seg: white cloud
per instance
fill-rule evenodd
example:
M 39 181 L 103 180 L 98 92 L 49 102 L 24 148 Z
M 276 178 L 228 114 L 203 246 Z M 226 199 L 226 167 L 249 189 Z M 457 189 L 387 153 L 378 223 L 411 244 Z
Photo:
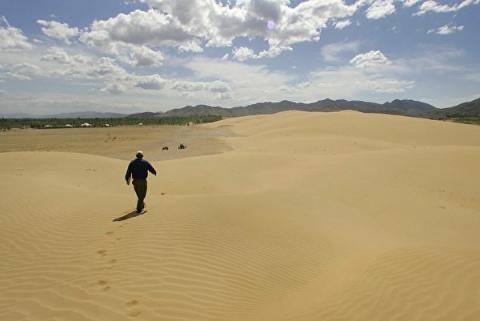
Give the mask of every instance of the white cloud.
M 143 75 L 128 72 L 114 61 L 112 58 L 106 57 L 97 58 L 94 56 L 83 54 L 74 54 L 67 52 L 64 48 L 54 47 L 49 49 L 41 58 L 42 62 L 51 63 L 49 77 L 56 77 L 65 78 L 73 80 L 87 80 L 97 83 L 101 83 L 100 91 L 116 95 L 126 93 L 130 90 L 135 88 L 152 91 L 164 90 L 183 91 L 206 91 L 217 94 L 218 97 L 228 95 L 231 89 L 227 83 L 220 81 L 211 81 L 207 82 L 203 81 L 196 82 L 165 78 L 158 74 L 151 74 Z
M 257 58 L 272 58 L 277 56 L 281 54 L 282 52 L 287 51 L 292 51 L 293 49 L 292 47 L 286 46 L 284 47 L 270 47 L 269 49 L 265 50 L 262 51 L 257 54 Z
M 424 46 L 421 54 L 415 55 L 415 57 L 409 59 L 405 59 L 401 61 L 402 64 L 408 66 L 408 70 L 413 73 L 426 74 L 424 73 L 447 74 L 451 75 L 457 72 L 465 72 L 465 67 L 458 63 L 462 61 L 465 54 L 464 50 L 447 46 L 441 46 L 437 45 L 431 46 Z
M 232 52 L 232 58 L 239 61 L 244 61 L 248 59 L 256 58 L 257 56 L 252 49 L 245 47 L 240 47 L 238 48 L 234 48 Z
M 346 27 L 351 25 L 352 22 L 351 21 L 347 19 L 348 20 L 343 20 L 337 21 L 335 24 L 335 28 L 337 29 L 341 29 L 339 30 L 346 28 Z
M 81 64 L 77 64 L 73 65 L 71 69 L 67 71 L 67 75 L 71 75 L 75 77 L 95 79 L 115 78 L 118 79 L 128 78 L 128 73 L 121 67 L 116 64 L 111 58 L 106 57 L 102 57 L 98 59 L 89 60 L 92 62 L 86 65 Z
M 250 59 L 272 58 L 277 56 L 284 51 L 294 50 L 290 47 L 275 47 L 267 49 L 262 51 L 257 54 L 250 48 L 246 47 L 240 47 L 232 49 L 232 59 L 240 61 L 244 61 Z
M 84 64 L 88 63 L 90 59 L 85 56 L 78 54 L 71 55 L 66 52 L 65 49 L 58 47 L 54 47 L 47 49 L 45 54 L 40 58 L 44 61 L 53 62 L 63 64 L 71 65 L 80 64 Z
M 42 76 L 42 72 L 41 68 L 36 65 L 28 63 L 19 63 L 21 64 L 16 64 L 5 68 L 9 71 L 5 74 L 13 78 L 20 80 L 31 80 L 40 76 Z
M 0 21 L 6 26 L 0 26 L 0 49 L 7 51 L 16 51 L 27 50 L 32 49 L 32 45 L 29 43 L 28 39 L 21 30 L 11 26 L 10 25 L 7 20 L 4 16 L 0 16 Z
M 358 10 L 359 4 L 348 5 L 341 0 L 307 0 L 294 7 L 290 7 L 290 0 L 242 0 L 229 5 L 211 0 L 142 0 L 151 6 L 148 11 L 136 10 L 127 14 L 121 14 L 106 20 L 95 21 L 88 30 L 81 36 L 81 40 L 89 45 L 104 50 L 115 51 L 112 47 L 116 43 L 150 46 L 171 46 L 183 51 L 201 52 L 204 46 L 226 47 L 231 46 L 234 39 L 242 37 L 260 38 L 268 42 L 269 48 L 257 54 L 256 58 L 266 58 L 275 56 L 286 50 L 291 50 L 291 45 L 302 42 L 318 41 L 322 30 L 331 19 L 339 19 L 346 18 L 354 14 Z
M 73 79 L 83 79 L 95 81 L 101 81 L 110 82 L 114 80 L 131 80 L 131 75 L 122 67 L 117 64 L 112 58 L 106 57 L 98 57 L 86 54 L 74 54 L 68 53 L 65 49 L 57 47 L 52 47 L 46 51 L 46 52 L 41 58 L 42 61 L 50 63 L 48 75 L 52 77 L 57 77 Z
M 13 113 L 26 112 L 33 115 L 69 112 L 87 111 L 124 112 L 126 113 L 145 110 L 145 106 L 148 106 L 149 101 L 143 99 L 137 95 L 133 97 L 113 95 L 99 97 L 98 92 L 93 92 L 81 95 L 75 94 L 41 93 L 37 93 L 33 95 L 29 93 L 19 93 L 9 92 L 6 98 L 0 100 L 0 110 L 4 113 Z
M 293 79 L 292 77 L 285 73 L 269 71 L 267 67 L 262 65 L 251 65 L 230 61 L 225 61 L 217 59 L 197 58 L 185 64 L 185 66 L 194 72 L 195 76 L 202 78 L 212 78 L 224 81 L 228 83 L 234 84 L 236 88 L 246 88 L 275 87 Z
M 308 80 L 300 82 L 291 75 L 270 71 L 263 65 L 249 65 L 237 62 L 207 59 L 195 59 L 185 66 L 194 72 L 195 76 L 202 78 L 216 78 L 228 83 L 232 89 L 231 91 L 237 105 L 241 105 L 258 102 L 260 96 L 263 101 L 271 101 L 287 99 L 302 101 L 312 101 L 317 100 L 323 96 L 330 96 L 340 98 L 356 98 L 360 95 L 398 93 L 405 92 L 414 86 L 414 82 L 402 76 L 400 68 L 391 68 L 396 64 L 387 59 L 383 54 L 373 51 L 358 57 L 355 61 L 362 68 L 349 64 L 334 68 L 330 67 L 314 71 L 308 76 Z M 357 51 L 358 43 L 339 43 L 332 47 L 332 51 L 348 52 Z M 387 66 L 390 68 L 371 68 L 375 66 Z
M 155 74 L 156 75 L 141 76 L 137 76 L 138 80 L 136 82 L 134 86 L 140 88 L 147 90 L 159 90 L 164 88 L 167 83 L 168 82 L 159 75 Z
M 104 88 L 100 89 L 100 91 L 109 93 L 110 94 L 115 95 L 119 95 L 124 93 L 127 91 L 127 87 L 125 85 L 118 83 L 114 83 L 110 84 L 107 84 Z
M 177 90 L 181 92 L 189 92 L 205 90 L 205 88 L 204 83 L 199 82 L 183 81 L 177 81 L 173 84 L 172 89 Z
M 201 48 L 201 43 L 198 41 L 189 41 L 191 42 L 187 42 L 178 46 L 178 49 L 182 52 L 187 52 L 200 53 L 204 51 L 202 47 Z
M 455 12 L 460 10 L 468 6 L 472 5 L 479 4 L 480 2 L 479 0 L 463 0 L 462 2 L 452 5 L 444 4 L 440 4 L 433 0 L 427 0 L 421 4 L 418 11 L 413 15 L 422 15 L 428 12 L 443 13 L 451 12 Z
M 323 58 L 326 62 L 335 62 L 340 61 L 343 54 L 351 52 L 357 52 L 359 45 L 359 43 L 354 41 L 355 42 L 346 42 L 334 43 L 323 46 L 321 50 L 321 54 Z
M 296 86 L 290 88 L 291 92 L 305 99 L 317 100 L 319 92 L 329 97 L 358 99 L 363 96 L 380 95 L 405 92 L 414 87 L 415 82 L 409 79 L 410 67 L 407 61 L 392 61 L 385 56 L 381 51 L 376 50 L 360 54 L 354 56 L 348 64 L 341 65 L 337 67 L 329 67 L 313 71 L 310 75 L 308 80 Z M 357 50 L 359 44 L 340 43 L 338 44 L 332 44 L 330 48 L 326 50 L 327 58 L 330 53 L 335 61 L 339 61 L 335 52 L 349 52 Z
M 143 45 L 173 45 L 188 41 L 195 40 L 194 36 L 174 18 L 157 10 L 151 9 L 147 11 L 136 10 L 126 14 L 120 14 L 107 20 L 97 20 L 91 26 L 89 31 L 82 34 L 80 39 L 87 44 L 100 48 L 109 47 L 112 42 L 119 42 L 128 44 Z
M 127 14 L 121 14 L 113 18 L 107 20 L 95 21 L 89 29 L 80 36 L 80 40 L 91 47 L 98 49 L 103 53 L 116 58 L 125 63 L 135 66 L 160 66 L 164 60 L 163 54 L 158 50 L 152 49 L 148 44 L 165 45 L 172 44 L 177 36 L 178 40 L 184 38 L 181 34 L 181 26 L 173 26 L 174 22 L 161 13 L 152 10 L 146 11 L 137 10 Z M 182 44 L 181 50 L 188 51 L 199 52 L 199 47 L 195 46 L 195 42 L 190 41 Z
M 430 11 L 438 13 L 444 12 L 443 13 L 447 12 L 451 12 L 456 10 L 454 6 L 450 6 L 445 4 L 438 4 L 436 1 L 428 0 L 424 2 L 423 2 L 420 7 L 418 12 L 414 14 L 417 15 L 422 15 Z
M 207 87 L 209 91 L 216 93 L 226 93 L 231 91 L 231 90 L 230 86 L 226 83 L 221 81 L 214 81 L 210 83 L 209 83 Z
M 285 98 L 280 88 L 287 85 L 295 79 L 292 76 L 287 74 L 268 70 L 267 66 L 259 65 L 251 65 L 233 61 L 227 61 L 219 59 L 215 59 L 197 58 L 185 64 L 185 67 L 189 68 L 197 79 L 216 79 L 228 85 L 231 90 L 231 95 L 235 97 L 235 104 L 239 105 L 258 102 L 260 96 L 262 100 L 281 100 Z M 223 85 L 219 85 L 215 91 L 220 92 L 226 90 Z M 217 98 L 222 98 L 218 95 Z
M 439 73 L 456 72 L 456 80 L 465 75 L 460 72 L 463 61 L 455 61 L 455 56 L 438 57 L 444 51 L 441 47 L 433 53 L 421 55 L 413 48 L 412 58 L 398 59 L 387 57 L 380 51 L 358 51 L 368 43 L 343 42 L 324 45 L 318 53 L 329 66 L 321 69 L 312 64 L 313 74 L 305 73 L 298 63 L 299 56 L 293 56 L 292 64 L 299 66 L 299 72 L 292 72 L 290 64 L 284 67 L 285 72 L 274 70 L 263 64 L 261 58 L 274 57 L 302 42 L 318 41 L 324 28 L 332 26 L 339 30 L 351 24 L 351 15 L 362 5 L 346 5 L 340 0 L 307 0 L 292 8 L 294 1 L 252 0 L 239 0 L 227 6 L 225 1 L 201 0 L 149 0 L 150 4 L 160 8 L 120 15 L 93 23 L 90 28 L 79 31 L 79 41 L 72 47 L 58 42 L 57 47 L 47 48 L 49 41 L 35 45 L 35 49 L 22 53 L 2 51 L 0 62 L 5 67 L 0 74 L 19 79 L 56 78 L 54 84 L 65 81 L 62 86 L 72 86 L 68 89 L 85 93 L 98 100 L 130 102 L 143 101 L 143 109 L 157 106 L 160 100 L 163 106 L 176 107 L 182 104 L 215 103 L 224 98 L 222 105 L 242 105 L 256 102 L 288 99 L 301 101 L 314 100 L 327 96 L 342 98 L 362 98 L 391 93 L 408 92 L 414 85 L 413 80 Z M 207 46 L 231 46 L 227 49 L 205 50 L 205 56 L 225 54 L 224 59 L 200 58 L 200 55 L 167 55 L 175 50 L 182 52 L 202 52 Z M 387 14 L 375 0 L 363 0 L 363 5 L 370 4 L 366 14 L 377 19 Z M 258 46 L 258 40 L 265 41 L 264 51 L 254 51 Z M 158 66 L 166 64 L 168 68 L 143 68 L 139 71 L 133 67 Z M 249 59 L 256 59 L 255 64 L 240 63 Z M 449 30 L 453 28 L 459 31 L 462 26 L 447 25 Z M 242 47 L 250 39 L 255 46 Z M 91 89 L 100 90 L 113 96 L 102 95 Z M 406 0 L 404 6 L 410 5 L 415 0 Z M 17 29 L 20 33 L 31 48 L 29 40 Z M 18 90 L 8 93 L 8 100 Z M 388 1 L 383 1 L 383 9 L 387 8 Z M 72 41 L 74 35 L 62 41 Z M 442 32 L 444 26 L 434 30 Z M 192 73 L 185 73 L 184 67 Z
M 234 98 L 232 94 L 229 92 L 224 92 L 226 93 L 221 93 L 217 94 L 217 99 L 222 100 L 230 100 Z
M 369 19 L 378 19 L 383 18 L 394 13 L 395 9 L 394 0 L 375 0 L 366 11 L 366 17 Z
M 178 91 L 183 92 L 207 91 L 219 94 L 225 94 L 230 92 L 231 90 L 230 86 L 225 82 L 221 81 L 205 82 L 181 81 L 175 81 L 171 88 Z
M 416 4 L 422 0 L 403 0 L 403 6 L 406 7 L 411 7 L 415 5 Z
M 370 51 L 366 53 L 356 55 L 355 57 L 350 60 L 351 64 L 358 68 L 373 68 L 377 67 L 391 64 L 391 61 L 380 51 L 376 50 L 374 51 Z
M 297 86 L 289 87 L 290 94 L 302 101 L 314 101 L 319 99 L 319 92 L 324 97 L 329 97 L 335 99 L 358 99 L 361 97 L 370 97 L 380 95 L 405 92 L 414 87 L 414 82 L 410 80 L 400 78 L 396 75 L 382 70 L 377 73 L 368 72 L 367 70 L 345 65 L 333 69 L 331 68 L 319 69 L 311 73 L 309 80 Z
M 382 93 L 399 93 L 404 92 L 409 89 L 413 87 L 415 82 L 413 81 L 402 80 L 383 78 L 378 78 L 376 79 L 371 79 L 365 82 L 366 86 L 371 90 L 375 92 Z
M 426 33 L 435 33 L 441 35 L 446 35 L 462 31 L 464 28 L 464 26 L 458 26 L 451 24 L 447 24 L 445 25 L 435 29 L 431 29 Z
M 131 65 L 138 66 L 159 66 L 163 63 L 164 59 L 163 54 L 159 51 L 155 51 L 150 48 L 146 46 L 123 45 L 123 46 L 116 46 L 119 53 L 119 59 L 124 62 Z M 126 51 L 122 53 L 122 49 L 119 48 L 122 47 Z
M 80 33 L 79 29 L 75 27 L 71 29 L 67 23 L 62 23 L 55 21 L 37 20 L 37 23 L 41 25 L 41 29 L 43 33 L 49 37 L 61 40 L 67 44 L 71 44 L 70 39 L 77 37 Z

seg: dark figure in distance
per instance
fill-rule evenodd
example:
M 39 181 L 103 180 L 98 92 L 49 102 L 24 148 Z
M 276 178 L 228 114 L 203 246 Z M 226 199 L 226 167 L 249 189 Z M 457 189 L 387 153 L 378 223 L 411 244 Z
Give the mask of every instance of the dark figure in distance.
M 148 172 L 150 172 L 154 175 L 156 175 L 156 171 L 151 164 L 147 161 L 143 159 L 143 151 L 138 151 L 136 155 L 136 159 L 132 160 L 129 165 L 125 176 L 126 182 L 129 186 L 131 177 L 133 176 L 133 183 L 134 189 L 138 198 L 137 205 L 137 212 L 141 213 L 145 206 L 144 201 L 147 191 L 147 180 Z

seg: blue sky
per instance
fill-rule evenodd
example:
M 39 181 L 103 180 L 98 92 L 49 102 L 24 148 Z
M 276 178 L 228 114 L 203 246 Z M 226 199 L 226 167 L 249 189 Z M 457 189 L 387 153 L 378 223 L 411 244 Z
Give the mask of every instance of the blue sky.
M 37 114 L 59 113 L 85 110 L 131 112 L 150 110 L 159 111 L 188 105 L 205 104 L 229 107 L 264 101 L 288 100 L 310 102 L 327 98 L 365 100 L 383 102 L 398 98 L 422 100 L 438 107 L 446 107 L 480 97 L 480 42 L 477 37 L 480 26 L 480 0 L 447 1 L 421 0 L 311 0 L 299 1 L 277 0 L 160 0 L 114 1 L 9 0 L 0 2 L 0 114 L 22 113 Z

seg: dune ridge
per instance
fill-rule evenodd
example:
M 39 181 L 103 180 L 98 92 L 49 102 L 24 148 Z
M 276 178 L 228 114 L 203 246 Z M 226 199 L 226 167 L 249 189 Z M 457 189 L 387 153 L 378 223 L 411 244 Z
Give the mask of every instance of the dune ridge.
M 347 112 L 325 113 L 285 112 L 271 115 L 234 118 L 203 126 L 209 128 L 226 128 L 236 134 L 222 138 L 229 147 L 225 153 L 152 162 L 160 175 L 150 178 L 146 214 L 117 222 L 111 221 L 132 211 L 135 199 L 132 190 L 122 180 L 127 163 L 120 159 L 68 152 L 0 152 L 1 192 L 0 221 L 0 320 L 66 320 L 70 321 L 111 320 L 334 320 L 357 321 L 390 320 L 480 320 L 480 167 L 480 127 L 405 117 Z

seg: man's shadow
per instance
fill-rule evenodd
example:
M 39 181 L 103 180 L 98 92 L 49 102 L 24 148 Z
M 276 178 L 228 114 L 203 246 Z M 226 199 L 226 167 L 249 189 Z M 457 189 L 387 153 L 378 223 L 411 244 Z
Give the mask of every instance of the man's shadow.
M 147 211 L 145 210 L 139 213 L 135 210 L 131 211 L 133 212 L 128 213 L 117 218 L 113 219 L 113 222 L 117 222 L 126 220 L 142 215 L 146 214 Z

